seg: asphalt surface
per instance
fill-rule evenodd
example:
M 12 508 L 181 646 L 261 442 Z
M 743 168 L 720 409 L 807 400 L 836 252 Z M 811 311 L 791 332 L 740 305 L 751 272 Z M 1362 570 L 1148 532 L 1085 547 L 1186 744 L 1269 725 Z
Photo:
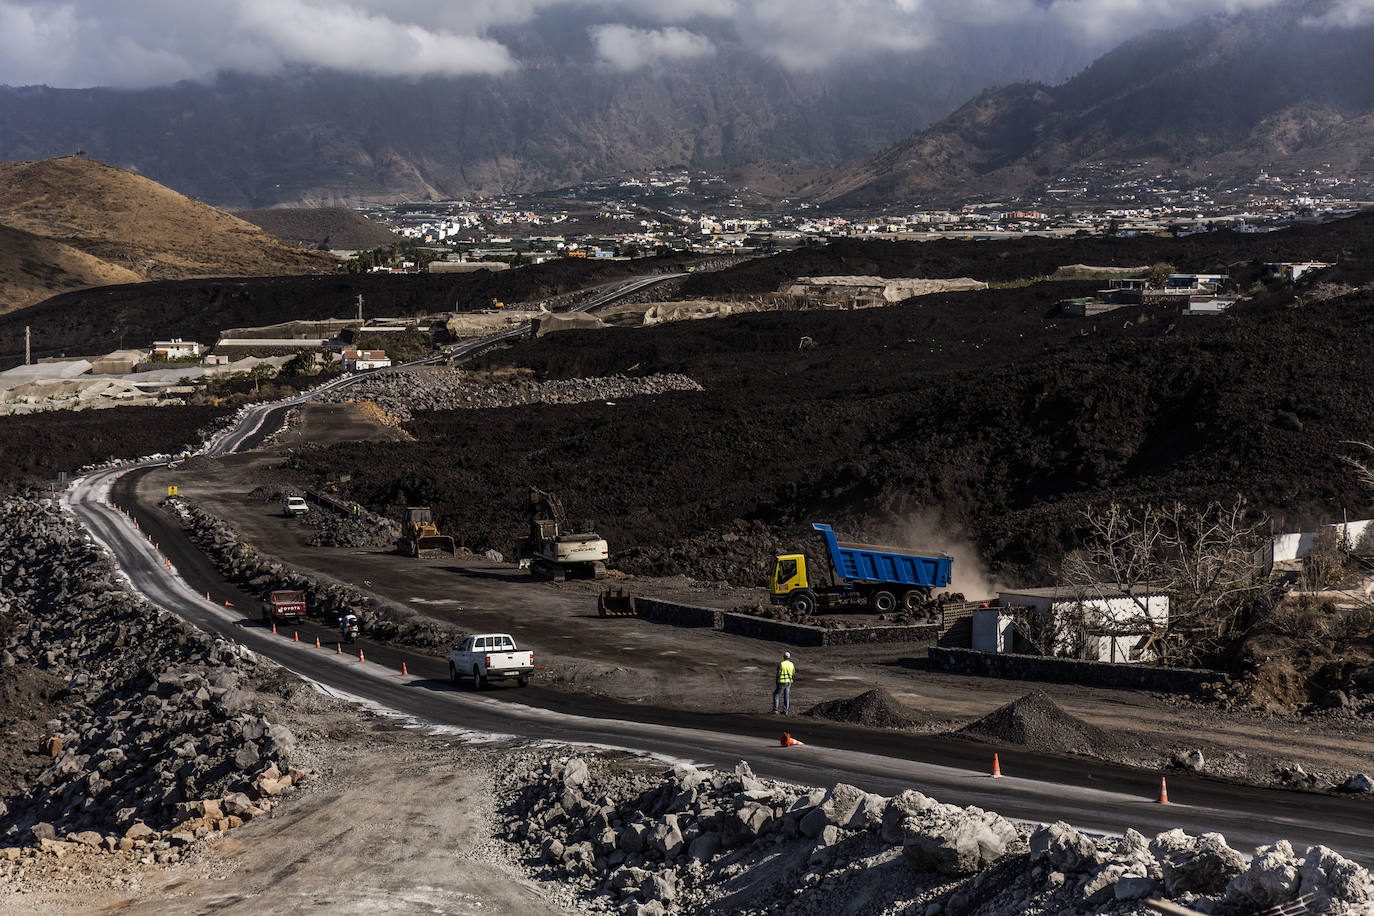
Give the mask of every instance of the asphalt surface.
M 1178 826 L 1190 832 L 1220 831 L 1242 849 L 1283 837 L 1301 845 L 1322 843 L 1366 864 L 1374 861 L 1374 823 L 1367 804 L 1344 798 L 1254 788 L 1180 776 L 1169 776 L 1170 806 L 1155 804 L 1158 775 L 1082 760 L 1030 754 L 1015 748 L 1000 748 L 1004 778 L 996 781 L 985 775 L 993 747 L 931 737 L 878 732 L 792 717 L 717 715 L 655 709 L 540 689 L 498 685 L 475 695 L 469 686 L 451 687 L 444 660 L 364 640 L 353 646 L 336 646 L 336 631 L 311 621 L 274 634 L 260 623 L 260 599 L 225 582 L 164 512 L 132 503 L 128 515 L 103 503 L 108 493 L 116 505 L 129 499 L 137 471 L 103 471 L 78 481 L 68 493 L 69 504 L 97 539 L 108 546 L 136 589 L 155 604 L 205 630 L 233 640 L 340 695 L 363 700 L 426 724 L 480 734 L 620 748 L 724 767 L 744 758 L 761 775 L 821 787 L 844 781 L 886 795 L 912 787 L 944 801 L 976 805 L 1027 821 L 1065 820 L 1085 828 L 1116 834 L 1131 826 L 1149 835 Z M 806 743 L 785 749 L 778 742 L 784 728 Z
M 760 775 L 821 787 L 844 781 L 886 795 L 913 787 L 943 801 L 981 806 L 1010 817 L 1041 822 L 1063 820 L 1088 829 L 1117 834 L 1131 826 L 1149 835 L 1178 826 L 1192 833 L 1217 831 L 1242 850 L 1286 837 L 1296 845 L 1325 844 L 1366 865 L 1374 865 L 1374 818 L 1363 800 L 1242 786 L 1185 775 L 1169 775 L 1170 806 L 1156 804 L 1159 774 L 1089 761 L 933 737 L 875 731 L 803 719 L 666 710 L 532 687 L 497 685 L 479 694 L 448 685 L 446 661 L 401 648 L 363 641 L 346 649 L 336 646 L 336 631 L 311 621 L 274 634 L 259 622 L 260 599 L 227 583 L 166 513 L 135 500 L 137 469 L 99 471 L 73 483 L 65 499 L 93 535 L 108 547 L 135 588 L 150 601 L 205 630 L 240 643 L 329 690 L 412 718 L 418 723 L 480 734 L 619 748 L 724 767 L 746 759 Z M 250 410 L 211 450 L 213 455 L 253 448 L 281 424 L 283 414 L 303 397 Z M 986 775 L 993 750 L 999 751 L 1006 778 L 994 780 Z M 785 748 L 778 741 L 785 729 L 806 744 Z M 478 350 L 494 343 L 485 338 L 463 346 Z

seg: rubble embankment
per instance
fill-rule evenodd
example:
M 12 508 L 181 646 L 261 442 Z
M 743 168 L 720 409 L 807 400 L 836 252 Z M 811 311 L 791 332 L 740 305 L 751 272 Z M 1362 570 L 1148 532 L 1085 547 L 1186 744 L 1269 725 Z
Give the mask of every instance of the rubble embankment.
M 370 400 L 387 413 L 404 422 L 417 411 L 502 408 L 539 404 L 574 404 L 597 401 L 611 401 L 683 391 L 702 391 L 702 386 L 687 376 L 675 373 L 663 373 L 640 377 L 616 376 L 542 381 L 524 380 L 477 382 L 464 369 L 421 367 L 403 371 L 378 373 L 344 390 L 324 392 L 317 399 L 326 403 Z
M 1013 823 L 992 812 L 943 804 L 910 789 L 889 799 L 845 784 L 814 790 L 757 778 L 743 762 L 732 772 L 702 770 L 683 763 L 660 775 L 629 772 L 598 757 L 554 758 L 531 754 L 517 758 L 502 777 L 510 803 L 504 811 L 506 836 L 523 849 L 529 869 L 541 880 L 561 883 L 584 902 L 642 916 L 681 912 L 787 913 L 888 912 L 990 916 L 1079 912 L 1144 915 L 1146 898 L 1163 897 L 1212 915 L 1251 913 L 1307 895 L 1308 912 L 1367 914 L 1374 905 L 1374 880 L 1366 869 L 1322 846 L 1296 852 L 1286 840 L 1261 848 L 1249 862 L 1218 833 L 1193 837 L 1176 828 L 1150 839 L 1131 829 L 1119 838 L 1096 838 L 1062 823 L 1037 827 Z
M 412 610 L 369 595 L 351 586 L 308 575 L 262 554 L 245 542 L 233 528 L 195 505 L 173 498 L 163 504 L 180 518 L 190 538 L 206 555 L 224 577 L 248 590 L 264 595 L 275 589 L 293 589 L 306 593 L 308 615 L 332 626 L 343 613 L 351 612 L 357 617 L 363 634 L 370 639 L 393 642 L 428 649 L 447 647 L 457 641 L 458 632 Z
M 27 668 L 65 685 L 59 714 L 47 723 L 35 747 L 6 746 L 0 756 L 0 767 L 22 774 L 0 807 L 0 875 L 20 882 L 32 858 L 86 850 L 129 855 L 147 864 L 177 861 L 198 839 L 228 831 L 272 809 L 280 796 L 313 775 L 292 763 L 297 740 L 286 726 L 268 720 L 258 690 L 276 672 L 230 642 L 198 631 L 132 594 L 107 556 L 89 540 L 80 525 L 48 501 L 15 496 L 0 504 L 0 672 L 0 681 L 18 680 Z

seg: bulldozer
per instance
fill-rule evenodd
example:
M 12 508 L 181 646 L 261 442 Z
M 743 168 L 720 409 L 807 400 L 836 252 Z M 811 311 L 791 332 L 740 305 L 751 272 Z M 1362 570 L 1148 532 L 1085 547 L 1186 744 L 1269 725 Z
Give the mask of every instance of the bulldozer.
M 522 568 L 527 563 L 532 574 L 558 581 L 570 578 L 601 579 L 605 577 L 608 549 L 606 541 L 594 533 L 565 533 L 566 519 L 562 503 L 554 494 L 532 487 L 529 494 L 530 520 L 529 535 L 517 546 Z
M 453 556 L 456 551 L 453 537 L 441 535 L 433 520 L 430 507 L 406 507 L 401 536 L 396 543 L 397 552 L 411 557 L 434 556 L 443 551 Z

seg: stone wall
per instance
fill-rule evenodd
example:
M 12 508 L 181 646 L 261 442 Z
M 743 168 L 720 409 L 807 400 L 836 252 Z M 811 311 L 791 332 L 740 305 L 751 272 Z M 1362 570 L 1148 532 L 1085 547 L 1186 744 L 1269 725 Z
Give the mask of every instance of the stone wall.
M 633 602 L 635 616 L 658 623 L 687 627 L 708 627 L 735 635 L 784 643 L 791 645 L 813 647 L 870 643 L 905 642 L 934 639 L 939 628 L 934 625 L 862 627 L 840 629 L 814 626 L 724 611 L 720 609 L 685 605 L 644 597 L 634 597 Z
M 1230 681 L 1224 672 L 1209 670 L 1153 667 L 1147 665 L 1084 661 L 1060 658 L 1002 653 L 990 653 L 958 648 L 932 647 L 928 654 L 933 668 L 954 673 L 1011 679 L 1033 680 L 1122 689 L 1138 689 L 1171 692 L 1197 692 L 1204 684 Z

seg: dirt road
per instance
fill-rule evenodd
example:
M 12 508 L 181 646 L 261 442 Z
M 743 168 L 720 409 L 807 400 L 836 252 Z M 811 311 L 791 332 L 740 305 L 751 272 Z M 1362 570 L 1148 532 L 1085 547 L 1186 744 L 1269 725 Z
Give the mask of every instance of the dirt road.
M 313 547 L 305 543 L 309 529 L 281 516 L 276 503 L 248 496 L 254 489 L 301 483 L 281 468 L 283 449 L 365 435 L 392 437 L 396 432 L 350 409 L 334 406 L 307 408 L 298 424 L 271 449 L 147 474 L 140 482 L 140 500 L 154 502 L 174 483 L 183 496 L 231 524 L 248 543 L 309 573 L 363 588 L 380 599 L 415 610 L 468 631 L 506 631 L 536 650 L 539 662 L 551 666 L 542 683 L 556 691 L 598 696 L 648 707 L 724 713 L 759 713 L 768 709 L 772 670 L 784 646 L 705 630 L 673 628 L 638 620 L 596 617 L 594 598 L 598 583 L 539 583 L 511 565 L 481 560 L 412 560 L 386 551 Z M 1113 743 L 1102 751 L 1105 758 L 1144 767 L 1164 767 L 1176 751 L 1202 748 L 1213 776 L 1272 782 L 1278 768 L 1298 761 L 1308 771 L 1339 777 L 1365 768 L 1374 743 L 1358 720 L 1338 717 L 1315 719 L 1203 707 L 1158 694 L 953 676 L 923 669 L 924 645 L 791 648 L 799 670 L 794 712 L 822 701 L 852 697 L 872 687 L 883 687 L 903 703 L 924 731 L 945 731 L 981 716 L 1035 688 L 1046 690 L 1065 711 L 1111 732 Z M 761 592 L 676 580 L 631 579 L 623 583 L 640 594 L 659 594 L 689 603 L 727 607 L 759 599 Z

